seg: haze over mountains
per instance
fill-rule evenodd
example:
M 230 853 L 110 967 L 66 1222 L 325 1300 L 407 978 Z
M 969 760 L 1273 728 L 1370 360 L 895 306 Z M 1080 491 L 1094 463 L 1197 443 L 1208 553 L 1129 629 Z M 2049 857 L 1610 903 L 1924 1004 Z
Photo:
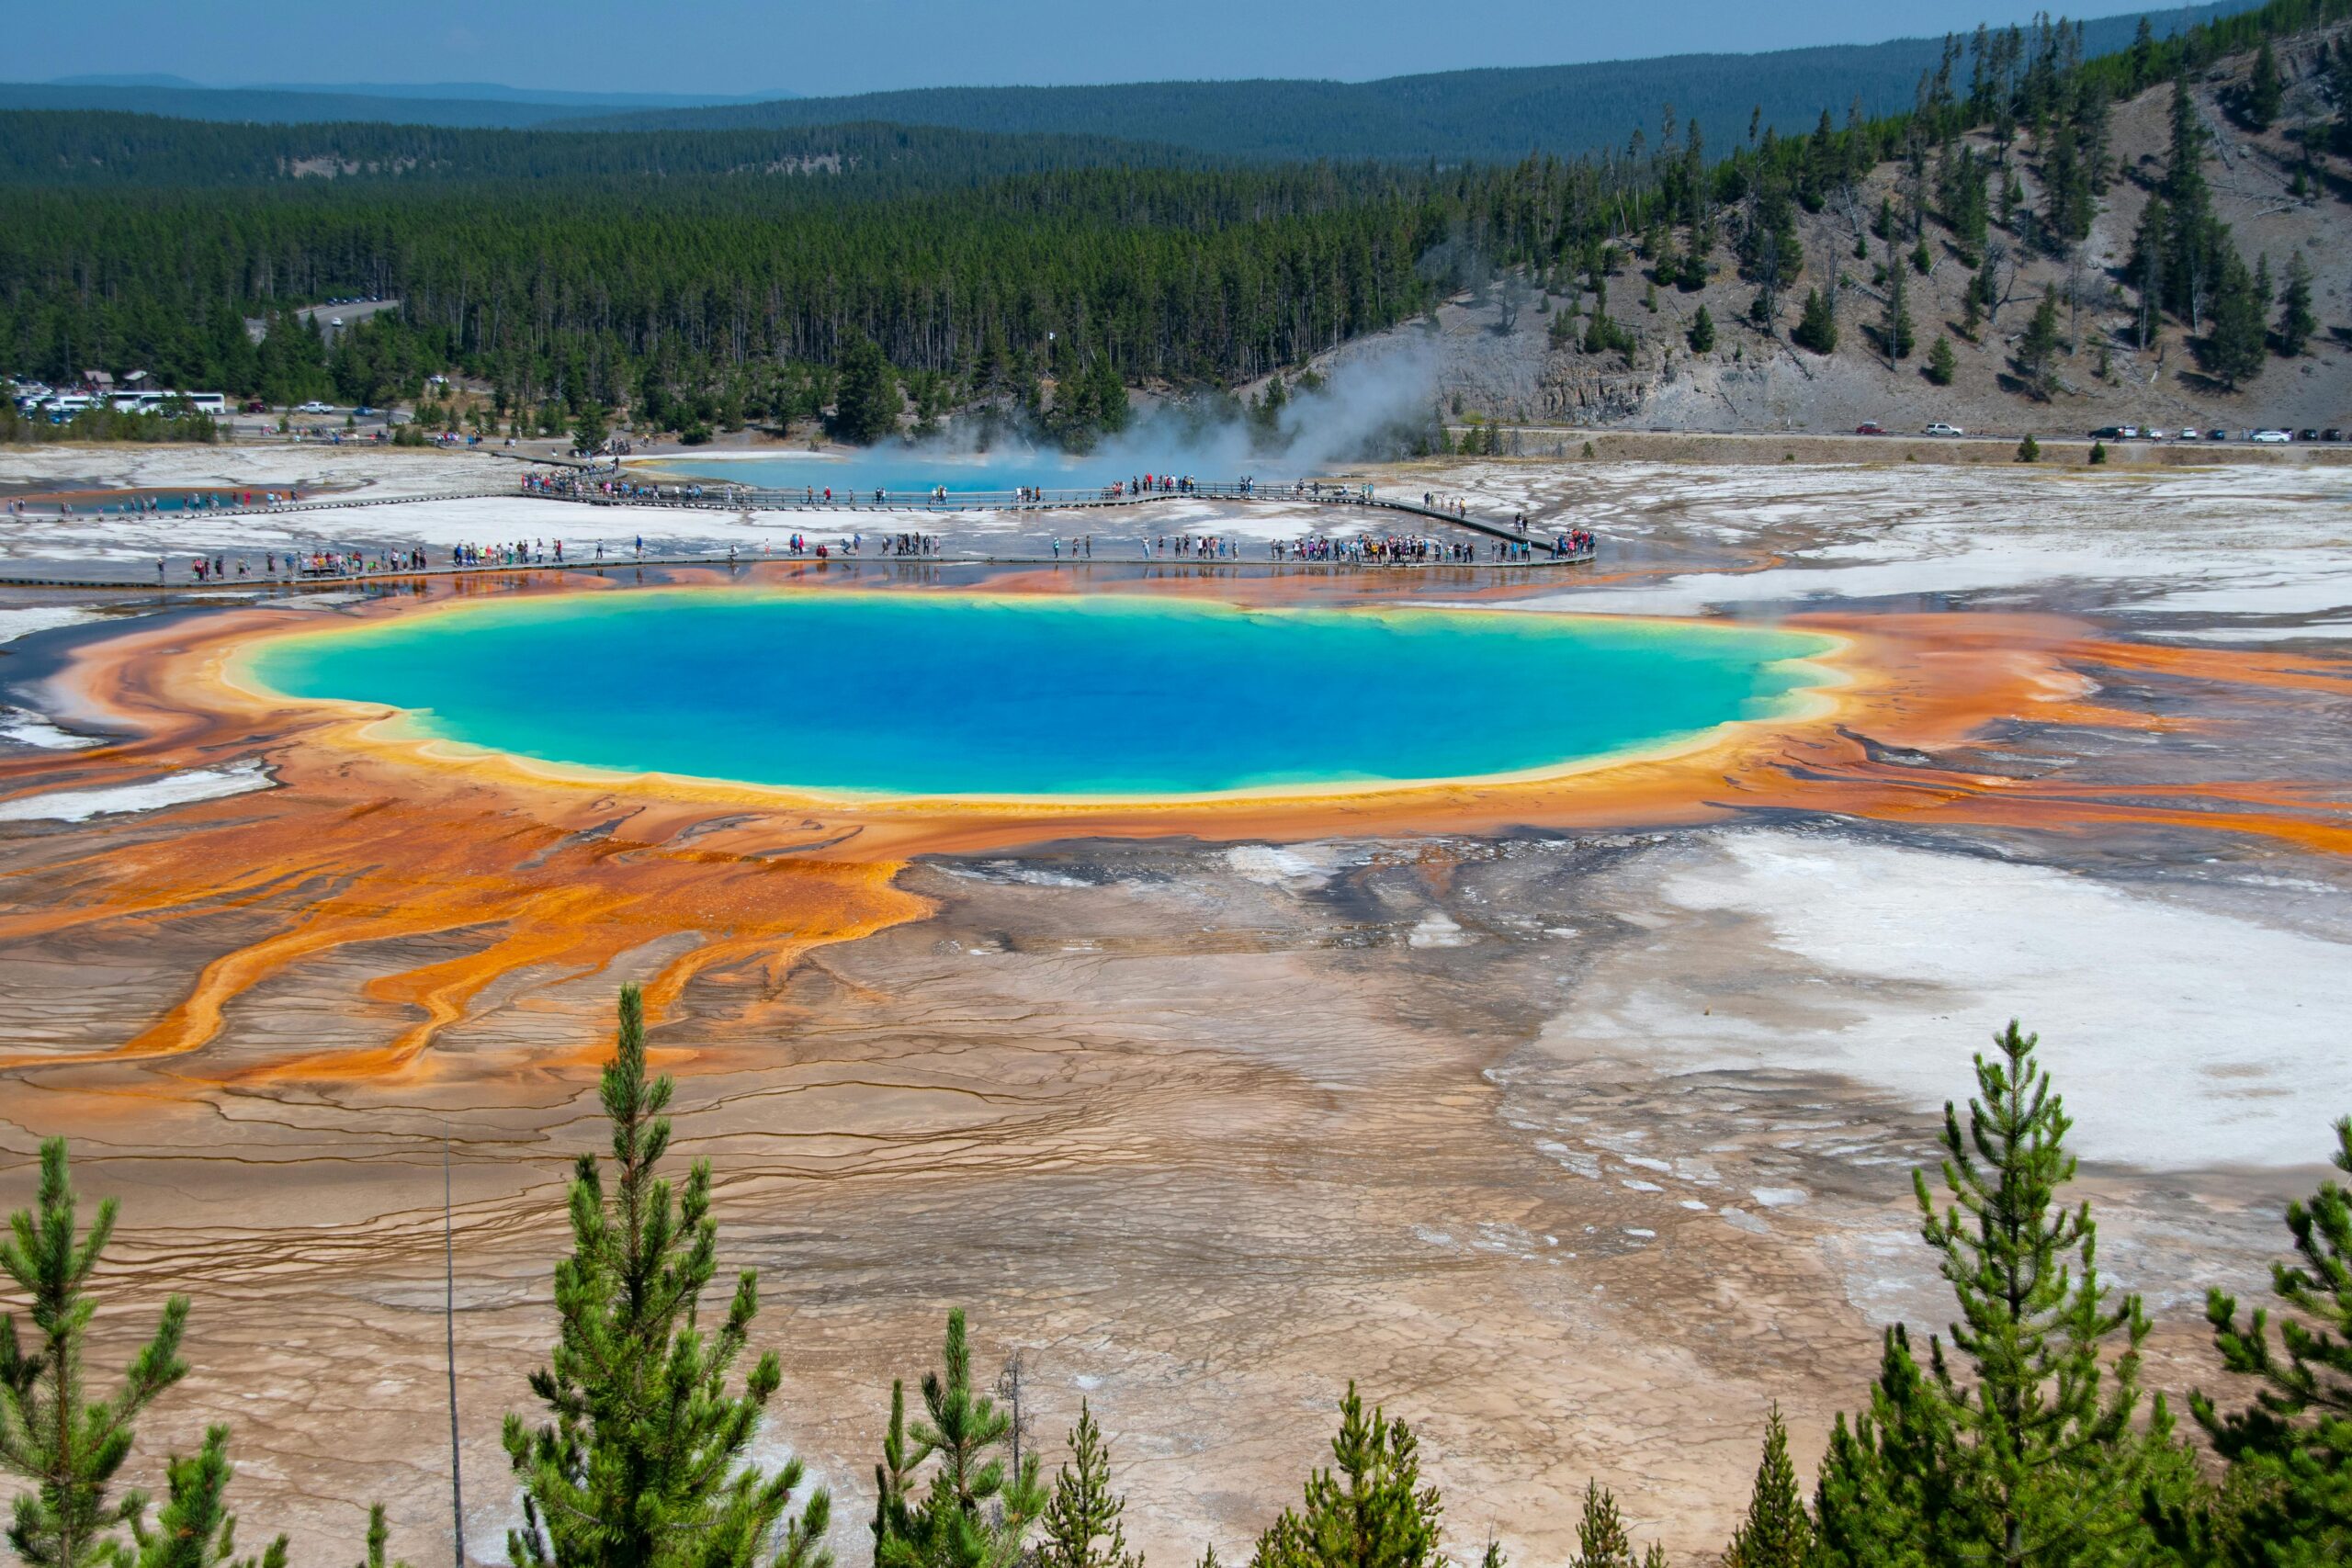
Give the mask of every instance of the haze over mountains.
M 685 107 L 767 101 L 800 96 L 783 89 L 734 95 L 591 91 L 519 87 L 487 82 L 450 82 L 414 84 L 299 83 L 254 83 L 223 89 L 172 73 L 97 73 L 54 78 L 45 85 L 71 87 L 141 87 L 197 91 L 226 91 L 300 94 L 449 101 L 492 101 L 609 110 L 630 107 L 648 108 Z
M 1655 137 L 1661 106 L 1669 103 L 1721 149 L 1746 136 L 1752 113 L 1783 133 L 1809 130 L 1826 106 L 1839 117 L 1857 100 L 1867 116 L 1909 107 L 1922 73 L 1936 68 L 1943 40 L 1925 38 L 1753 54 L 1689 54 L 1641 60 L 1462 71 L 1353 83 L 1308 79 L 1138 83 L 1100 86 L 930 88 L 825 97 L 594 93 L 459 84 L 398 85 L 272 85 L 213 89 L 169 77 L 86 77 L 40 84 L 0 84 L 0 108 L 107 109 L 209 120 L 272 123 L 362 121 L 481 128 L 544 127 L 592 130 L 776 129 L 873 121 L 1011 134 L 1043 133 L 1169 145 L 1230 159 L 1498 161 L 1537 151 L 1570 155 L 1623 144 L 1636 127 Z M 2159 36 L 2251 7 L 2252 0 L 2147 12 Z M 2085 51 L 2096 54 L 2126 46 L 2141 20 L 2137 13 L 2086 23 Z
M 1356 83 L 1298 79 L 1147 83 L 1102 86 L 936 88 L 691 109 L 656 110 L 569 122 L 566 129 L 704 129 L 793 126 L 865 120 L 1007 132 L 1048 131 L 1171 144 L 1238 158 L 1504 161 L 1536 151 L 1570 155 L 1623 144 L 1636 127 L 1657 137 L 1661 106 L 1671 103 L 1685 125 L 1695 120 L 1722 149 L 1745 137 L 1752 112 L 1783 134 L 1810 130 L 1826 106 L 1838 118 L 1857 99 L 1867 117 L 1910 107 L 1922 73 L 1937 67 L 1944 43 L 1939 37 L 1750 54 L 1687 54 L 1641 60 L 1452 72 Z M 2251 7 L 2254 0 L 2223 0 L 2220 4 L 2145 13 L 2160 36 Z M 2136 13 L 2085 24 L 2084 51 L 2094 55 L 2128 46 L 2141 20 Z
M 168 73 L 82 75 L 37 84 L 0 83 L 0 109 L 107 110 L 230 123 L 391 123 L 472 129 L 525 129 L 571 118 L 771 102 L 792 96 L 783 91 L 738 96 L 578 91 L 518 87 L 485 83 L 363 85 L 277 84 L 217 88 Z

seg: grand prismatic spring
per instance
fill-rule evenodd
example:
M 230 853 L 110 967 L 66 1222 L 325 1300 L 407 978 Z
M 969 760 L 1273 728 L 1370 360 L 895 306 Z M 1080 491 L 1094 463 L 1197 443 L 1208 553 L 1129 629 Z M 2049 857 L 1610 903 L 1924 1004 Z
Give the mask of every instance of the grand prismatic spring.
M 1301 792 L 1535 773 L 1688 740 L 1723 723 L 1780 715 L 1830 639 L 1701 625 L 1435 610 L 1261 610 L 1127 595 L 1046 598 L 706 589 L 526 598 L 279 639 L 259 649 L 248 669 L 262 687 L 294 696 L 383 705 L 413 714 L 415 732 L 559 764 L 727 779 L 804 792 L 1024 798 L 1112 795 L 1144 799 L 1252 790 Z
M 1266 546 L 1380 526 L 1348 507 L 1177 500 L 1131 513 L 597 509 L 513 494 L 509 467 L 481 459 L 250 448 L 189 457 L 12 457 L 28 490 L 284 486 L 379 505 L 295 514 L 25 518 L 8 538 L 24 572 L 122 583 L 11 594 L 0 761 L 0 1080 L 12 1194 L 40 1134 L 71 1134 L 84 1190 L 123 1194 L 130 1303 L 195 1287 L 191 1379 L 142 1440 L 186 1450 L 209 1418 L 236 1423 L 241 1517 L 346 1553 L 373 1495 L 416 1562 L 447 1522 L 441 1180 L 450 1154 L 464 1478 L 472 1550 L 496 1559 L 514 1507 L 496 1425 L 544 1350 L 569 1157 L 599 1141 L 594 1086 L 620 981 L 646 987 L 657 1066 L 678 1076 L 679 1152 L 713 1162 L 727 1269 L 756 1266 L 785 1378 L 773 1435 L 835 1490 L 836 1549 L 857 1561 L 888 1382 L 924 1364 L 946 1305 L 967 1306 L 989 1369 L 1016 1350 L 1049 1439 L 1086 1397 L 1118 1446 L 1130 1540 L 1161 1562 L 1238 1555 L 1328 1451 L 1329 1405 L 1350 1378 L 1413 1421 L 1463 1540 L 1492 1529 L 1517 1562 L 1563 1561 L 1589 1476 L 1679 1557 L 1721 1547 L 1775 1400 L 1805 1468 L 1869 1381 L 1886 1324 L 1943 1325 L 1907 1185 L 1984 1034 L 2015 1013 L 2043 1032 L 2101 1212 L 2101 1269 L 2154 1295 L 2146 1381 L 2176 1393 L 2199 1377 L 2203 1287 L 2254 1291 L 2352 1089 L 2343 992 L 2352 964 L 2351 469 L 2316 466 L 2073 473 L 1888 465 L 1484 462 L 1347 477 L 1602 537 L 1590 567 L 1291 570 Z M 604 567 L 156 592 L 158 554 L 424 550 L 536 537 Z M 901 525 L 938 535 L 933 556 L 786 558 L 781 542 Z M 1144 536 L 1240 541 L 1210 559 L 1146 558 Z M 1053 561 L 1054 536 L 1086 533 L 1091 559 Z

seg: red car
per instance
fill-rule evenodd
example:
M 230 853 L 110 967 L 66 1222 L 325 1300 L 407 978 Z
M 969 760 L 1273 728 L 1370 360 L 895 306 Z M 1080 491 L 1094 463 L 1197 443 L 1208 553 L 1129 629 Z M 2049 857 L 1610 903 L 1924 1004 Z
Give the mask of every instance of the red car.
M 1885 434 L 1883 427 L 1877 421 L 1866 421 L 1856 427 L 1855 434 L 1863 435 L 1880 435 Z

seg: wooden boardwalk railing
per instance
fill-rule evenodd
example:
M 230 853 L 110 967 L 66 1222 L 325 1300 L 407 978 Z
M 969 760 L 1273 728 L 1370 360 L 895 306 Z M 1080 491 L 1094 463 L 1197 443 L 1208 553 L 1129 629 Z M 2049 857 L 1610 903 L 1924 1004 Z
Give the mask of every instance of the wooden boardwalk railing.
M 1555 554 L 1553 536 L 1450 510 L 1376 496 L 1361 488 L 1307 481 L 1275 485 L 1222 482 L 1136 492 L 1099 490 L 918 492 L 867 491 L 862 500 L 837 493 L 830 500 L 800 491 L 727 486 L 648 486 L 635 493 L 533 486 L 345 499 L 316 498 L 245 506 L 192 509 L 186 515 L 209 518 L 334 512 L 450 501 L 514 498 L 553 500 L 592 506 L 671 511 L 849 513 L 939 515 L 975 511 L 1045 512 L 1145 507 L 1197 500 L 1361 508 L 1418 518 L 1527 547 L 1526 559 L 1480 562 L 1422 561 L 1419 566 L 1529 568 L 1571 565 L 1594 559 L 1595 546 Z M 815 562 L 813 555 L 741 557 L 733 548 L 725 553 L 567 558 L 560 561 L 416 568 L 387 567 L 351 573 L 299 572 L 152 583 L 134 577 L 103 579 L 0 572 L 0 587 L 113 590 L 220 591 L 300 583 L 321 585 L 539 570 L 596 570 L 647 566 L 733 566 L 765 561 Z M 1136 558 L 1107 551 L 1098 557 L 1029 555 L 828 556 L 828 563 L 908 567 L 1006 564 L 1073 566 L 1130 562 Z M 1146 557 L 1153 566 L 1351 570 L 1402 562 Z M 148 520 L 182 514 L 174 511 L 129 514 Z

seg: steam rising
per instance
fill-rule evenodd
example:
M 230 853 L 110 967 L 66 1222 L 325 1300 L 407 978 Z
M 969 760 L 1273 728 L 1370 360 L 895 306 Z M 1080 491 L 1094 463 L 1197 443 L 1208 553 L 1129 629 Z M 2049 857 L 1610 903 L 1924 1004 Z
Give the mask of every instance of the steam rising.
M 1330 357 L 1320 384 L 1289 390 L 1288 400 L 1267 419 L 1230 394 L 1159 404 L 1147 411 L 1132 426 L 1085 455 L 1087 466 L 1155 473 L 1185 472 L 1205 479 L 1226 479 L 1247 474 L 1301 475 L 1409 454 L 1430 437 L 1434 425 L 1440 356 L 1435 344 L 1417 336 L 1387 338 L 1350 345 Z

